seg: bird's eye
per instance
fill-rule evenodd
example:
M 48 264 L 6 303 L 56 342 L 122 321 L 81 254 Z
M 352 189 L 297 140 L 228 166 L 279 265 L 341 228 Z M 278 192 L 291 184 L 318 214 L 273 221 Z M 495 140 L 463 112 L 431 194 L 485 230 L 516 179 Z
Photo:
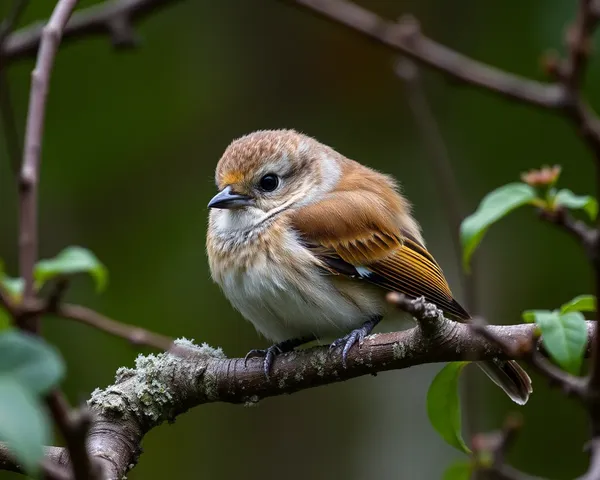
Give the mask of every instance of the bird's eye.
M 264 191 L 269 192 L 274 191 L 278 187 L 279 183 L 279 178 L 274 174 L 266 174 L 260 179 L 259 183 L 259 187 Z

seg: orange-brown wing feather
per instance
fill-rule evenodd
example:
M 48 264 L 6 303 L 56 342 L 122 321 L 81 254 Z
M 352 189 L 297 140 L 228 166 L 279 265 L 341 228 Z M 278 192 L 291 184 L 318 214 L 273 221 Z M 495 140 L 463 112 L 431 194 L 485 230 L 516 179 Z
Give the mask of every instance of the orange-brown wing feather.
M 407 231 L 404 225 L 410 226 L 407 207 L 395 190 L 387 185 L 380 186 L 377 192 L 363 189 L 359 191 L 343 190 L 334 192 L 327 198 L 315 204 L 299 209 L 292 214 L 292 224 L 308 247 L 321 259 L 329 272 L 359 278 L 391 291 L 397 291 L 414 298 L 422 296 L 446 312 L 462 319 L 468 319 L 469 315 L 454 298 L 441 269 L 433 257 L 420 243 L 413 232 Z M 371 273 L 365 274 L 365 270 L 355 267 L 362 267 Z M 387 193 L 385 186 L 392 191 Z M 363 176 L 362 185 L 366 182 Z

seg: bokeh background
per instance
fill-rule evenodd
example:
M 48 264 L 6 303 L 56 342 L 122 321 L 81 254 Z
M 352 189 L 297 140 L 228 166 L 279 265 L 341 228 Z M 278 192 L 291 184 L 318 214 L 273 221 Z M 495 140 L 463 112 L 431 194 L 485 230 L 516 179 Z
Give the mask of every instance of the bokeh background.
M 404 86 L 393 74 L 394 55 L 358 35 L 278 0 L 186 0 L 165 9 L 138 25 L 142 45 L 135 50 L 113 51 L 107 37 L 87 38 L 67 44 L 59 52 L 49 97 L 41 179 L 40 256 L 50 257 L 72 243 L 91 248 L 110 270 L 110 287 L 98 296 L 88 278 L 77 279 L 67 298 L 86 304 L 114 318 L 176 337 L 183 336 L 223 348 L 228 356 L 243 356 L 249 349 L 268 345 L 230 306 L 211 281 L 205 256 L 206 204 L 215 192 L 212 171 L 230 140 L 256 129 L 294 127 L 328 144 L 348 156 L 399 177 L 414 206 L 430 248 L 443 267 L 457 296 L 461 298 L 459 273 L 441 197 L 433 181 L 427 150 L 408 108 Z M 129 479 L 190 478 L 222 479 L 333 478 L 438 479 L 449 462 L 461 456 L 438 437 L 426 418 L 425 401 L 428 385 L 441 365 L 426 365 L 265 400 L 254 408 L 221 404 L 204 405 L 149 433 L 144 442 L 145 453 Z M 448 146 L 454 171 L 470 212 L 490 189 L 518 179 L 520 172 L 546 164 L 563 164 L 561 184 L 579 193 L 593 193 L 592 162 L 573 128 L 559 117 L 448 82 L 437 73 L 425 71 L 424 84 Z M 419 17 L 426 34 L 465 54 L 513 72 L 543 80 L 539 57 L 546 49 L 561 49 L 565 27 L 574 15 L 574 3 L 555 0 L 488 2 L 460 0 L 365 0 L 360 3 L 392 19 L 409 12 Z M 567 235 L 537 220 L 533 212 L 524 208 L 490 230 L 477 254 L 480 309 L 491 323 L 517 323 L 524 308 L 552 308 L 591 289 L 589 269 L 575 243 Z M 585 470 L 586 421 L 580 409 L 532 375 L 536 391 L 522 412 L 526 422 L 509 460 L 524 471 L 553 479 L 572 478 Z M 84 400 L 95 387 L 111 384 L 116 367 L 131 364 L 140 349 L 80 325 L 49 318 L 43 326 L 49 340 L 59 346 L 69 366 L 64 386 L 72 402 Z M 474 370 L 466 417 L 478 429 L 498 428 L 515 406 L 478 372 Z M 16 275 L 16 192 L 3 137 L 0 143 L 0 256 Z M 9 76 L 21 133 L 27 104 L 32 58 L 12 63 Z M 49 16 L 53 2 L 31 2 L 21 25 Z M 600 71 L 592 64 L 588 86 L 600 82 Z M 589 88 L 589 97 L 598 101 L 598 89 Z M 5 15 L 11 2 L 2 1 L 0 12 Z M 385 329 L 404 328 L 392 320 Z

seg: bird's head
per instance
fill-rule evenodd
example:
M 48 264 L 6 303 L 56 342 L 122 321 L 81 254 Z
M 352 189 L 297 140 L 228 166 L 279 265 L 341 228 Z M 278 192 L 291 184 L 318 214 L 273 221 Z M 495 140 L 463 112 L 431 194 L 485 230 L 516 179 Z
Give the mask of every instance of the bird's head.
M 292 130 L 273 130 L 255 132 L 235 140 L 227 147 L 216 168 L 216 183 L 219 191 L 208 204 L 209 208 L 229 211 L 226 215 L 233 216 L 242 224 L 261 221 L 289 209 L 314 202 L 333 189 L 340 176 L 339 154 L 313 139 Z

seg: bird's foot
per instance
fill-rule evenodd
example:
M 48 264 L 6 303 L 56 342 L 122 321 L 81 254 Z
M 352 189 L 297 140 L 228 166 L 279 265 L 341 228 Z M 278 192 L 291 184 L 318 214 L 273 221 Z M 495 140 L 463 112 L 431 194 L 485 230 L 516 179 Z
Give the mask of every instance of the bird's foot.
M 292 351 L 296 347 L 309 342 L 315 340 L 315 336 L 309 336 L 305 337 L 295 338 L 278 343 L 271 346 L 266 349 L 254 349 L 249 351 L 244 358 L 244 365 L 246 368 L 248 359 L 258 357 L 263 357 L 263 370 L 267 379 L 269 379 L 271 370 L 276 356 L 285 353 Z
M 342 355 L 342 363 L 345 369 L 347 366 L 347 357 L 350 350 L 354 345 L 358 343 L 360 347 L 365 337 L 369 335 L 376 325 L 381 321 L 381 317 L 375 317 L 367 321 L 360 327 L 352 331 L 348 334 L 332 342 L 330 346 L 330 351 L 342 346 L 343 346 Z
M 263 369 L 266 377 L 269 379 L 269 376 L 272 366 L 274 360 L 277 355 L 283 353 L 283 352 L 279 344 L 275 344 L 266 349 L 253 349 L 249 351 L 246 355 L 244 359 L 244 365 L 246 368 L 248 359 L 258 357 L 264 357 L 263 364 Z

